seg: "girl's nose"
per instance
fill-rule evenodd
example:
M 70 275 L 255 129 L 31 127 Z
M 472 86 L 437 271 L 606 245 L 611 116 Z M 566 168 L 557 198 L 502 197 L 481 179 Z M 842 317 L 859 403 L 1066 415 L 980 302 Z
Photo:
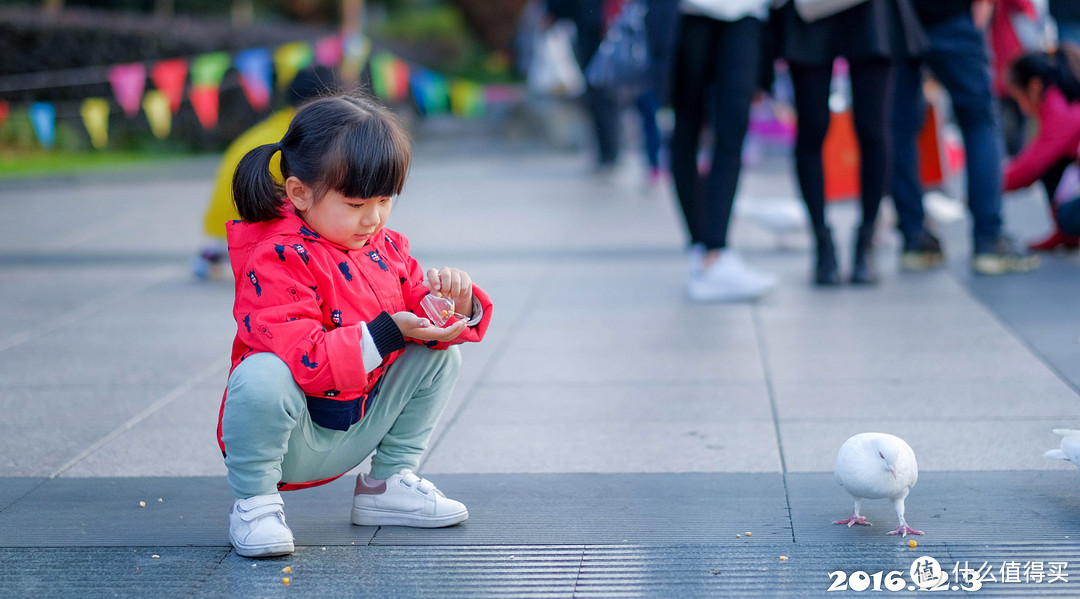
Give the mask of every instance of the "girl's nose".
M 366 226 L 376 226 L 379 222 L 379 217 L 378 213 L 374 210 L 368 210 L 370 211 L 365 211 L 361 217 L 361 223 Z

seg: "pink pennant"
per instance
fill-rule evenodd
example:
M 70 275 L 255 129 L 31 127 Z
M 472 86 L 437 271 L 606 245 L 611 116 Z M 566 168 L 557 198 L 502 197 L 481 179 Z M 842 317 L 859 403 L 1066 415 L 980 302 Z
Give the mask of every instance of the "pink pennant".
M 140 63 L 132 63 L 134 64 L 116 65 L 111 68 L 108 75 L 109 80 L 112 85 L 114 93 L 119 103 L 128 117 L 134 117 L 138 112 L 146 80 L 146 70 L 144 65 Z
M 393 83 L 392 101 L 403 101 L 407 96 L 409 88 L 410 68 L 408 64 L 402 60 L 395 60 L 391 67 L 392 68 L 391 75 Z
M 200 85 L 192 88 L 189 94 L 189 99 L 196 113 L 198 119 L 205 129 L 211 129 L 215 127 L 218 119 L 219 105 L 219 88 L 216 86 L 208 86 Z
M 159 90 L 168 98 L 171 111 L 174 115 L 179 110 L 183 96 L 184 88 L 188 70 L 187 60 L 181 58 L 159 61 L 151 68 L 151 78 L 155 86 Z
M 343 44 L 341 36 L 335 35 L 323 38 L 317 41 L 314 50 L 314 55 L 317 62 L 321 65 L 331 67 L 337 65 L 343 59 Z
M 0 126 L 2 126 L 6 121 L 10 113 L 10 108 L 9 104 L 6 100 L 0 99 Z

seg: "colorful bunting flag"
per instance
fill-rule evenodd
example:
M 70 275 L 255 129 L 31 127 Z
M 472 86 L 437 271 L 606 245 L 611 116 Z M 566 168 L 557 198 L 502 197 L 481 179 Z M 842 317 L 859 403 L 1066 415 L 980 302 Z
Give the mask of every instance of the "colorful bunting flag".
M 286 89 L 296 76 L 299 71 L 311 64 L 314 57 L 311 45 L 306 42 L 293 42 L 278 47 L 274 52 L 273 60 L 277 74 L 277 87 L 281 90 Z
M 98 97 L 85 99 L 80 108 L 80 113 L 92 144 L 96 149 L 101 150 L 107 146 L 108 136 L 109 102 L 103 98 Z
M 51 103 L 45 102 L 35 102 L 30 106 L 29 113 L 33 127 L 38 138 L 43 147 L 50 149 L 54 146 L 55 140 L 55 108 Z
M 171 111 L 174 115 L 180 108 L 188 71 L 188 63 L 186 59 L 179 58 L 159 61 L 151 69 L 151 79 L 158 90 L 163 93 L 168 100 Z
M 485 105 L 496 104 L 509 104 L 522 101 L 525 97 L 525 95 L 520 87 L 504 84 L 488 84 L 484 86 L 484 97 Z
M 385 100 L 392 102 L 399 102 L 404 99 L 408 92 L 409 82 L 409 67 L 406 63 L 389 52 L 383 51 L 372 57 L 371 64 L 372 83 L 376 95 Z
M 146 80 L 146 67 L 141 63 L 131 63 L 133 64 L 116 65 L 110 68 L 108 77 L 118 102 L 128 117 L 133 117 L 137 114 L 144 89 Z
M 361 34 L 354 34 L 344 40 L 344 47 L 342 63 L 339 70 L 344 81 L 354 82 L 358 81 L 365 65 L 370 54 L 371 46 L 370 40 Z
M 258 110 L 268 110 L 276 78 L 278 88 L 286 88 L 301 70 L 314 62 L 329 67 L 337 65 L 340 76 L 346 81 L 357 81 L 366 64 L 370 67 L 374 93 L 387 103 L 400 103 L 411 93 L 420 112 L 427 116 L 451 111 L 462 118 L 477 118 L 483 114 L 488 104 L 501 104 L 519 101 L 524 96 L 520 87 L 508 85 L 483 85 L 460 78 L 450 82 L 442 75 L 418 66 L 414 67 L 386 50 L 371 56 L 372 42 L 360 33 L 345 37 L 334 35 L 319 39 L 314 45 L 301 41 L 281 45 L 272 51 L 266 48 L 250 48 L 237 53 L 235 61 L 242 88 L 251 105 Z M 159 139 L 170 135 L 172 117 L 181 107 L 187 78 L 190 73 L 191 84 L 188 96 L 202 127 L 209 129 L 216 127 L 219 119 L 219 89 L 225 74 L 234 63 L 226 51 L 202 54 L 191 61 L 181 58 L 158 61 L 148 70 L 155 89 L 146 91 L 147 67 L 141 63 L 114 65 L 108 69 L 108 78 L 117 101 L 128 117 L 135 116 L 141 106 L 147 117 L 152 133 Z M 107 148 L 110 105 L 108 98 L 86 98 L 80 106 L 80 114 L 94 148 Z M 56 108 L 49 102 L 36 102 L 29 107 L 29 116 L 42 147 L 53 148 L 56 140 Z M 8 120 L 10 108 L 7 101 L 0 99 L 0 127 Z
M 337 65 L 343 59 L 343 44 L 341 35 L 333 35 L 318 40 L 314 48 L 314 56 L 317 63 L 323 66 L 332 67 Z
M 204 87 L 211 86 L 216 87 L 220 86 L 222 80 L 231 63 L 230 57 L 227 52 L 215 52 L 197 56 L 191 65 L 191 74 L 192 86 L 199 86 Z
M 217 125 L 219 106 L 219 87 L 216 85 L 199 85 L 192 87 L 189 93 L 189 99 L 196 113 L 197 118 L 205 129 L 212 129 Z
M 163 92 L 159 90 L 151 90 L 145 94 L 142 105 L 145 114 L 150 125 L 152 133 L 159 139 L 164 139 L 170 134 L 172 113 L 169 97 Z
M 450 101 L 452 110 L 456 115 L 467 118 L 477 118 L 483 115 L 484 109 L 484 95 L 480 85 L 472 81 L 457 79 L 450 86 Z
M 269 50 L 265 48 L 254 48 L 237 53 L 234 63 L 239 72 L 241 85 L 247 99 L 256 110 L 265 111 L 270 105 L 273 73 L 272 57 Z
M 416 67 L 411 74 L 410 81 L 412 93 L 418 108 L 422 114 L 428 115 L 445 113 L 449 107 L 449 93 L 445 78 L 435 73 Z

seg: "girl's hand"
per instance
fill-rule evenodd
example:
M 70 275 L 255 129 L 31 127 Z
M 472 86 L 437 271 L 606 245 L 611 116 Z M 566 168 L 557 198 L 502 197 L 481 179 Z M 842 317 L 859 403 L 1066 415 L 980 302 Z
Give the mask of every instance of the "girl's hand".
M 402 311 L 390 315 L 402 334 L 406 337 L 427 341 L 449 342 L 458 337 L 467 327 L 465 319 L 460 319 L 449 326 L 442 328 L 436 326 L 429 320 L 407 311 Z
M 428 269 L 425 285 L 433 292 L 449 299 L 454 302 L 456 312 L 468 318 L 472 318 L 473 305 L 472 282 L 468 274 L 461 270 L 448 267 L 440 269 Z

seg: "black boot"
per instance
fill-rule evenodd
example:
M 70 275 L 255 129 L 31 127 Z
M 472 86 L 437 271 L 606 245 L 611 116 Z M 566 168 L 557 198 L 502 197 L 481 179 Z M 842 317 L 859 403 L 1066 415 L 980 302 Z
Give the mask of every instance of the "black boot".
M 851 280 L 852 284 L 860 284 L 871 285 L 877 283 L 877 275 L 874 262 L 873 251 L 873 237 L 874 231 L 872 227 L 868 228 L 860 227 L 856 234 L 853 265 Z
M 840 280 L 835 250 L 829 229 L 815 230 L 816 246 L 816 258 L 814 284 L 820 286 L 834 286 L 840 284 Z

